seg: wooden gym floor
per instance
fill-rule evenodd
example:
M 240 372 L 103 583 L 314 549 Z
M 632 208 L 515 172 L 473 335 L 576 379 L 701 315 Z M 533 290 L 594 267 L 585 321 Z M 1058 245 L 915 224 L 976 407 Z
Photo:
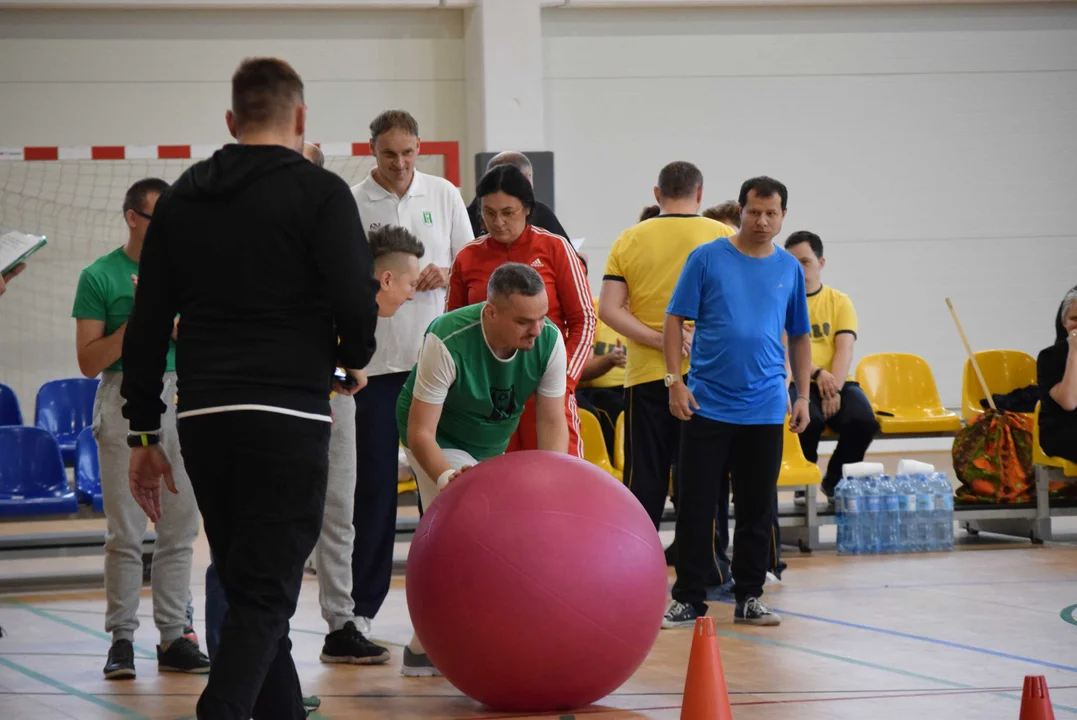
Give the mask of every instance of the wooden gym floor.
M 806 555 L 789 550 L 783 584 L 767 587 L 765 599 L 781 613 L 784 623 L 776 629 L 733 626 L 731 604 L 712 603 L 734 715 L 739 720 L 826 718 L 998 720 L 1018 717 L 1023 676 L 1046 675 L 1057 718 L 1077 717 L 1077 521 L 1055 520 L 1056 542 L 1041 546 L 985 534 L 975 538 L 958 531 L 959 548 L 948 554 L 838 559 L 832 550 Z M 0 624 L 8 635 L 0 640 L 0 719 L 9 720 L 97 719 L 170 720 L 192 717 L 204 678 L 157 674 L 153 651 L 156 640 L 148 589 L 143 592 L 136 646 L 137 680 L 107 683 L 100 674 L 109 643 L 103 632 L 104 596 L 97 588 L 0 596 Z M 293 651 L 306 694 L 318 694 L 324 703 L 316 717 L 361 720 L 379 718 L 482 719 L 536 717 L 494 713 L 464 698 L 441 678 L 405 679 L 399 673 L 402 645 L 411 637 L 401 578 L 395 578 L 390 595 L 374 626 L 374 638 L 392 648 L 392 661 L 384 667 L 328 666 L 317 661 L 325 629 L 319 613 L 316 581 L 308 576 L 292 626 Z M 627 684 L 595 706 L 550 718 L 678 718 L 692 631 L 663 630 L 646 662 Z M 15 573 L 24 564 L 100 569 L 101 557 L 4 562 L 0 574 Z M 204 570 L 209 554 L 200 538 L 192 581 L 198 630 L 202 632 Z M 833 528 L 824 530 L 824 542 L 833 541 Z

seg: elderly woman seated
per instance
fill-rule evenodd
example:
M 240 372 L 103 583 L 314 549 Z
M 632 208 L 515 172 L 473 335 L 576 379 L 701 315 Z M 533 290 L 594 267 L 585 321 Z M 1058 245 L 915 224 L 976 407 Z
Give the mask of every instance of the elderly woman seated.
M 1038 383 L 1041 395 L 1041 409 L 1039 419 L 1040 443 L 1043 450 L 1047 455 L 1077 462 L 1077 287 L 1073 287 L 1065 296 L 1056 317 L 1056 339 L 1053 345 L 1041 351 L 1037 361 Z

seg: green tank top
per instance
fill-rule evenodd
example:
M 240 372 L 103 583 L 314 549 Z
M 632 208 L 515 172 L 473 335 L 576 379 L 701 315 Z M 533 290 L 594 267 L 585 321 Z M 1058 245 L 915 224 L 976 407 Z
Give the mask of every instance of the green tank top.
M 461 308 L 438 317 L 428 327 L 426 334 L 432 333 L 442 340 L 455 365 L 456 375 L 445 399 L 437 431 L 439 447 L 463 450 L 481 461 L 504 453 L 510 439 L 516 429 L 526 401 L 535 393 L 556 348 L 560 331 L 547 319 L 533 349 L 517 351 L 510 359 L 499 359 L 488 346 L 481 325 L 484 302 Z M 407 423 L 417 371 L 417 364 L 411 371 L 398 399 L 397 422 L 402 443 L 407 447 Z

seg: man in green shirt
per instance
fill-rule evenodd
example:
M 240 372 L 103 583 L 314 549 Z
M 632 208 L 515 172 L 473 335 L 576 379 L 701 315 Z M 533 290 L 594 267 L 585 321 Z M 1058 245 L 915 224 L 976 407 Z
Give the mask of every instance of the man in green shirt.
M 415 473 L 423 507 L 429 507 L 441 489 L 457 475 L 478 462 L 504 453 L 529 397 L 536 395 L 538 449 L 567 453 L 569 434 L 563 405 L 566 388 L 566 351 L 562 332 L 546 318 L 548 300 L 543 280 L 535 269 L 520 263 L 506 263 L 497 268 L 489 279 L 486 302 L 467 306 L 438 317 L 428 326 L 417 364 L 412 370 L 398 399 L 397 421 L 408 462 Z M 407 676 L 439 675 L 415 636 L 405 649 L 402 673 Z
M 132 309 L 140 257 L 147 228 L 159 196 L 170 187 L 163 180 L 150 178 L 137 181 L 126 193 L 122 212 L 129 232 L 126 245 L 103 256 L 82 271 L 77 288 L 72 315 L 76 320 L 77 357 L 81 372 L 88 378 L 101 377 L 93 412 L 93 432 L 97 441 L 104 508 L 107 520 L 104 577 L 107 603 L 105 629 L 113 638 L 104 672 L 106 679 L 135 678 L 133 639 L 139 622 L 137 614 L 143 580 L 142 545 L 148 519 L 129 490 L 128 473 L 130 453 L 127 421 L 122 414 L 122 346 L 128 318 Z M 157 651 L 159 671 L 207 674 L 210 662 L 194 641 L 185 636 L 193 544 L 199 532 L 199 512 L 183 463 L 176 428 L 175 406 L 176 382 L 173 339 L 167 358 L 162 399 L 168 408 L 162 429 L 163 446 L 172 463 L 178 494 L 164 493 L 161 518 L 154 526 L 157 534 L 152 570 L 152 596 L 154 620 L 161 636 Z

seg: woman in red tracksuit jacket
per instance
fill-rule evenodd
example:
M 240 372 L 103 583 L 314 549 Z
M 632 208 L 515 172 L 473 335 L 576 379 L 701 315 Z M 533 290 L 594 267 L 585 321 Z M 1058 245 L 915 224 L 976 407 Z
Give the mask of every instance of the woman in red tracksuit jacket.
M 566 413 L 569 431 L 569 453 L 578 457 L 584 456 L 579 434 L 579 420 L 574 391 L 585 364 L 591 356 L 596 319 L 591 292 L 584 267 L 567 239 L 530 225 L 529 216 L 535 202 L 532 185 L 515 166 L 507 165 L 493 168 L 478 183 L 477 196 L 488 233 L 459 250 L 451 270 L 447 309 L 452 310 L 486 300 L 488 279 L 497 267 L 506 262 L 521 262 L 534 268 L 544 280 L 549 300 L 548 318 L 564 333 L 567 355 Z M 527 403 L 517 430 L 506 451 L 538 448 L 534 401 L 532 397 Z

